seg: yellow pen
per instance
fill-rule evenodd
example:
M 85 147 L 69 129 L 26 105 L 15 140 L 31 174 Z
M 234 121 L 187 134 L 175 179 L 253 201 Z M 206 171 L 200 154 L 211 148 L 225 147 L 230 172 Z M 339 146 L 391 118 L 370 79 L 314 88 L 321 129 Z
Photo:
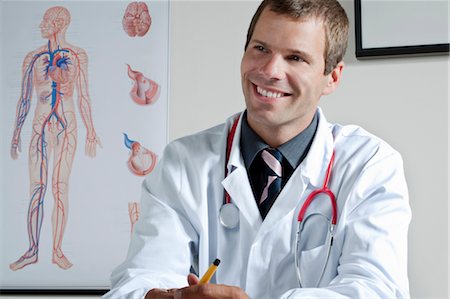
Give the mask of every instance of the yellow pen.
M 213 263 L 202 277 L 199 282 L 199 284 L 203 284 L 208 283 L 216 271 L 218 267 L 219 263 L 220 265 L 220 261 L 219 259 L 215 259 L 215 260 Z

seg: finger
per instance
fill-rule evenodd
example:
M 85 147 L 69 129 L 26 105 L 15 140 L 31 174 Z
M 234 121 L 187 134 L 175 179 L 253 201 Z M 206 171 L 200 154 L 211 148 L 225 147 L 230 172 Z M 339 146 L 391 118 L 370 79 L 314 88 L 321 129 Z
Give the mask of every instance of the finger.
M 91 158 L 93 157 L 92 150 L 92 144 L 90 141 L 87 145 L 86 150 L 86 155 Z
M 196 299 L 200 298 L 205 299 L 227 299 L 234 298 L 249 299 L 248 295 L 240 288 L 238 287 L 224 285 L 220 285 L 207 283 L 208 284 L 199 284 L 183 288 L 175 291 L 174 294 L 174 299 Z
M 171 290 L 163 289 L 152 289 L 146 294 L 145 299 L 172 299 L 174 298 L 173 294 L 175 290 L 176 289 L 169 289 Z
M 96 141 L 100 148 L 103 148 L 102 144 L 99 138 L 97 136 Z
M 10 151 L 11 157 L 13 160 L 16 160 L 18 156 L 17 153 L 16 149 L 12 148 L 11 149 L 11 153 Z
M 91 157 L 95 157 L 96 155 L 96 143 L 92 143 L 91 146 L 90 153 L 91 151 Z
M 220 296 L 222 295 L 217 292 L 217 285 L 211 284 L 207 283 L 209 284 L 199 284 L 183 288 L 178 290 L 174 292 L 174 299 L 196 299 L 200 298 L 205 299 L 225 298 L 227 297 L 222 297 Z
M 91 141 L 87 141 L 86 146 L 86 155 L 91 158 L 95 157 L 96 151 L 96 146 L 95 142 Z
M 195 275 L 191 273 L 192 274 L 189 274 L 187 278 L 189 286 L 196 285 L 199 283 L 199 278 Z

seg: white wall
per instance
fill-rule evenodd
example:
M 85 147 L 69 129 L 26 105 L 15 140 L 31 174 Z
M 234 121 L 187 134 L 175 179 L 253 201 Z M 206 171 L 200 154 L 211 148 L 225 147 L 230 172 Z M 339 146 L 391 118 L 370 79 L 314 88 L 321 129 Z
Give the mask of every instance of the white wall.
M 448 255 L 449 250 L 448 157 L 450 124 L 447 119 L 450 113 L 448 88 L 450 63 L 448 56 L 405 58 L 357 61 L 354 54 L 353 17 L 353 0 L 342 0 L 343 5 L 352 21 L 350 41 L 342 85 L 338 91 L 322 100 L 322 106 L 329 120 L 346 124 L 355 123 L 382 137 L 402 153 L 409 187 L 413 219 L 410 227 L 409 242 L 409 269 L 411 293 L 413 298 L 449 298 L 448 286 L 450 285 Z M 252 15 L 259 1 L 171 1 L 171 75 L 169 136 L 170 140 L 222 122 L 228 116 L 244 108 L 240 85 L 239 66 L 245 40 L 246 31 Z M 28 298 L 24 296 L 11 298 Z M 92 296 L 83 298 L 99 298 Z

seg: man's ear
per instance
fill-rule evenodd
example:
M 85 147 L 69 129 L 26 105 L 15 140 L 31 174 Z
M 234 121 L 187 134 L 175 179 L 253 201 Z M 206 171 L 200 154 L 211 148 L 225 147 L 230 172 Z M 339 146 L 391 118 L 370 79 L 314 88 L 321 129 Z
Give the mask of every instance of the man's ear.
M 326 75 L 327 79 L 327 83 L 322 93 L 322 95 L 328 95 L 335 91 L 339 85 L 341 78 L 344 66 L 344 62 L 342 61 L 341 60 L 331 72 L 330 74 Z
M 59 31 L 60 31 L 64 28 L 65 24 L 65 22 L 62 18 L 58 18 L 53 21 L 55 26 L 58 30 Z

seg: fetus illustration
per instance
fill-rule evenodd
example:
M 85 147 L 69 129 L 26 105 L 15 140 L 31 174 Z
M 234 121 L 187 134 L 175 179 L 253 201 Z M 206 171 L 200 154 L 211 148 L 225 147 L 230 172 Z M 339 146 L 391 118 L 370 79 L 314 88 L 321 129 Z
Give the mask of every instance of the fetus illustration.
M 150 79 L 146 77 L 140 72 L 133 70 L 127 63 L 128 69 L 128 76 L 134 81 L 132 89 L 130 93 L 131 98 L 139 105 L 149 105 L 154 103 L 159 97 L 160 91 L 160 87 L 157 83 Z
M 97 147 L 101 147 L 101 142 L 95 131 L 91 110 L 91 101 L 88 90 L 88 56 L 84 49 L 66 42 L 66 32 L 72 19 L 68 9 L 56 5 L 45 12 L 39 27 L 45 44 L 25 55 L 22 71 L 22 84 L 21 93 L 18 101 L 10 154 L 12 159 L 17 160 L 21 150 L 21 135 L 23 126 L 32 106 L 31 101 L 34 93 L 36 100 L 28 155 L 29 177 L 29 204 L 26 220 L 29 245 L 23 254 L 9 266 L 11 270 L 15 271 L 37 262 L 40 251 L 40 238 L 44 215 L 44 205 L 47 189 L 51 189 L 53 200 L 53 211 L 51 215 L 53 244 L 52 251 L 52 263 L 65 270 L 73 266 L 62 250 L 63 240 L 69 212 L 69 183 L 78 143 L 78 128 L 76 111 L 78 110 L 83 124 L 86 130 L 85 153 L 87 157 L 95 158 Z
M 137 202 L 129 202 L 128 205 L 128 209 L 131 226 L 131 234 L 133 233 L 135 225 L 139 218 L 140 210 L 140 204 Z
M 145 35 L 149 31 L 152 21 L 147 5 L 143 2 L 132 2 L 128 4 L 122 20 L 123 29 L 130 37 L 134 37 L 138 36 L 141 37 Z
M 157 155 L 151 151 L 142 146 L 139 142 L 133 141 L 128 138 L 128 135 L 124 133 L 124 140 L 125 146 L 131 150 L 130 156 L 127 163 L 130 171 L 134 174 L 138 176 L 144 176 L 150 173 L 154 168 L 156 164 L 157 160 Z

